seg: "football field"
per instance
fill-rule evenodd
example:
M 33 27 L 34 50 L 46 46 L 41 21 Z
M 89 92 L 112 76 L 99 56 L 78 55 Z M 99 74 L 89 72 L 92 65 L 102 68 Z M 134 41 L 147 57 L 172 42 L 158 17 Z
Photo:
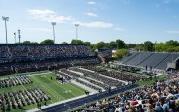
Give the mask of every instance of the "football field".
M 62 84 L 57 81 L 56 78 L 55 74 L 51 72 L 46 72 L 48 73 L 40 73 L 29 75 L 27 76 L 34 82 L 30 84 L 29 84 L 13 86 L 14 87 L 0 88 L 0 94 L 11 92 L 17 92 L 22 90 L 26 90 L 35 88 L 39 88 L 44 91 L 44 92 L 50 96 L 51 100 L 48 101 L 47 104 L 51 104 L 57 102 L 62 101 L 79 96 L 83 95 L 85 94 L 85 90 L 71 83 L 66 83 Z M 17 111 L 21 111 L 34 108 L 37 108 L 37 104 L 31 104 L 33 105 L 29 105 L 22 108 L 24 109 L 14 109 L 10 111 L 12 111 L 16 112 Z M 3 79 L 5 77 L 0 77 L 0 79 Z M 43 102 L 42 105 L 44 105 Z

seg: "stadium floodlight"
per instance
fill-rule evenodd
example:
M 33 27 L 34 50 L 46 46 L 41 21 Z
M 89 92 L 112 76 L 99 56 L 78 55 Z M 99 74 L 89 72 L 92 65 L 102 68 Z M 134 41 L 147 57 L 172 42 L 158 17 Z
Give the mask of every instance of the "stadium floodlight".
M 21 33 L 20 35 L 21 30 L 19 28 L 18 33 L 19 43 L 20 45 L 21 39 L 20 41 L 21 37 Z
M 55 30 L 54 26 L 56 25 L 56 22 L 51 22 L 53 29 L 53 35 L 54 45 L 55 43 Z
M 2 19 L 5 23 L 5 28 L 6 40 L 6 44 L 8 44 L 7 33 L 7 21 L 9 21 L 9 17 L 2 16 Z
M 76 40 L 78 40 L 78 30 L 79 24 L 75 24 L 76 32 Z
M 16 33 L 14 33 L 14 40 L 16 44 Z

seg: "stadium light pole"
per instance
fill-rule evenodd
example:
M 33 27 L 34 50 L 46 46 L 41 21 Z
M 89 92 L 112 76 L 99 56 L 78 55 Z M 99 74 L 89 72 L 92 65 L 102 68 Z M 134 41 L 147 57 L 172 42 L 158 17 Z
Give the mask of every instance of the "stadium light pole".
M 79 24 L 75 24 L 76 32 L 76 40 L 78 40 L 78 30 Z
M 56 22 L 52 22 L 51 25 L 52 23 L 53 31 L 53 35 L 54 45 L 55 43 L 55 28 Z
M 16 44 L 16 33 L 14 33 L 14 40 Z
M 20 32 L 21 30 L 19 28 L 18 33 L 19 43 L 20 45 L 21 40 L 21 36 Z
M 7 21 L 9 21 L 9 17 L 2 16 L 2 19 L 5 23 L 5 28 L 6 40 L 6 44 L 8 44 L 7 33 Z

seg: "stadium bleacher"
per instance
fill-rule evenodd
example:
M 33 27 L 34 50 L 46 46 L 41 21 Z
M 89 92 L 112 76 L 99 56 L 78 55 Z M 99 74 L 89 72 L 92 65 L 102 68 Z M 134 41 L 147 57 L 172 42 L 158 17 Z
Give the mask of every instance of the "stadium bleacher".
M 150 66 L 155 67 L 169 55 L 168 53 L 154 53 L 153 55 L 140 64 L 139 66 Z
M 132 52 L 134 53 L 130 53 L 132 54 L 120 60 L 120 64 L 121 63 L 125 65 L 127 65 L 141 67 L 145 68 L 146 66 L 151 67 L 152 67 L 152 69 L 166 70 L 167 68 L 167 64 L 170 63 L 176 63 L 177 59 L 178 57 L 179 59 L 179 53 L 168 53 L 164 52 L 160 53 L 156 52 Z
M 145 52 L 147 53 L 140 53 L 136 56 L 130 60 L 125 64 L 128 64 L 133 63 L 133 65 L 138 65 L 146 59 L 146 58 L 151 56 L 153 54 L 151 53 Z
M 121 62 L 124 64 L 125 64 L 137 55 L 139 54 L 135 52 L 133 53 L 132 53 L 129 55 L 123 58 L 122 58 Z
M 170 54 L 164 61 L 162 61 L 156 68 L 160 69 L 167 68 L 167 64 L 168 62 L 172 62 L 172 61 L 177 59 L 178 56 L 179 58 L 179 54 L 175 53 Z
M 178 81 L 177 75 L 176 78 L 175 78 L 171 80 L 170 79 L 166 81 L 158 81 L 152 86 L 147 86 L 135 88 L 131 90 L 121 93 L 117 94 L 117 95 L 112 97 L 99 100 L 98 100 L 94 103 L 93 103 L 83 106 L 83 108 L 76 109 L 75 108 L 73 112 L 178 112 L 179 108 L 179 99 L 178 101 L 179 96 Z
M 51 45 L 32 44 L 30 44 L 1 44 L 0 47 L 0 74 L 2 75 L 6 74 L 10 74 L 18 72 L 28 72 L 35 71 L 52 69 L 56 68 L 60 68 L 62 67 L 75 65 L 94 64 L 99 63 L 99 61 L 96 55 L 87 47 L 83 45 L 60 44 Z

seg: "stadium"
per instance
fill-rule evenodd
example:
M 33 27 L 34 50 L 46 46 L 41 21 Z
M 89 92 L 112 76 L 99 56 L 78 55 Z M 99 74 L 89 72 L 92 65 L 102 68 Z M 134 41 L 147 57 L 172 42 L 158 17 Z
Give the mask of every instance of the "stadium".
M 132 52 L 123 58 L 117 61 L 102 64 L 106 57 L 106 51 L 98 54 L 91 51 L 90 48 L 84 45 L 62 44 L 48 45 L 30 44 L 32 45 L 22 44 L 0 44 L 0 61 L 1 65 L 0 70 L 1 78 L 0 82 L 1 96 L 1 107 L 2 111 L 19 111 L 23 110 L 36 111 L 46 111 L 50 112 L 59 111 L 73 111 L 83 109 L 84 103 L 85 105 L 84 111 L 101 111 L 106 109 L 99 102 L 98 106 L 94 107 L 94 101 L 101 101 L 107 98 L 110 98 L 107 100 L 115 101 L 115 95 L 120 94 L 118 93 L 124 94 L 131 89 L 135 89 L 131 92 L 137 91 L 142 92 L 142 86 L 141 90 L 138 88 L 141 83 L 151 83 L 150 81 L 158 80 L 159 81 L 164 80 L 168 77 L 172 77 L 162 74 L 176 73 L 178 70 L 178 63 L 179 53 L 167 53 L 145 52 Z M 175 82 L 171 81 L 171 85 Z
M 174 20 L 171 23 L 171 19 L 162 15 L 178 14 L 177 9 L 173 4 L 178 2 L 171 0 L 161 1 L 156 3 L 152 1 L 148 2 L 140 1 L 122 0 L 111 2 L 108 0 L 100 1 L 90 0 L 82 1 L 78 0 L 52 1 L 48 0 L 41 2 L 35 0 L 27 1 L 22 0 L 20 1 L 0 0 L 0 13 L 3 23 L 0 22 L 0 30 L 1 34 L 0 43 L 0 112 L 179 112 L 179 50 L 178 31 L 168 30 L 167 28 L 175 28 L 178 21 Z M 120 34 L 120 37 L 112 38 L 115 34 Z M 172 16 L 172 18 L 177 20 L 178 16 Z M 164 29 L 168 31 L 160 32 Z M 113 22 L 104 22 L 108 20 Z M 52 29 L 49 28 L 49 22 Z M 166 13 L 163 8 L 167 9 Z M 118 27 L 125 26 L 126 28 Z M 99 10 L 101 13 L 97 14 Z M 116 11 L 121 14 L 117 14 Z

